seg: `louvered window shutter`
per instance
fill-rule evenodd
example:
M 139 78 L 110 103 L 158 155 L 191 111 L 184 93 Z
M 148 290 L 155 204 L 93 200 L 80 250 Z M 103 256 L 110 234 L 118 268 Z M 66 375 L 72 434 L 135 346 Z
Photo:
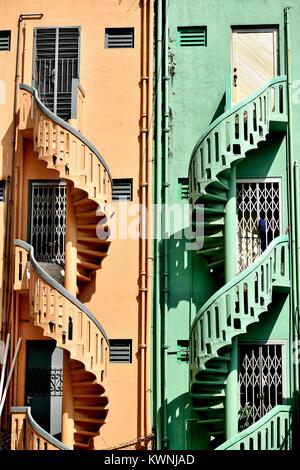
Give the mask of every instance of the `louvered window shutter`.
M 37 89 L 40 97 L 44 104 L 52 111 L 64 120 L 68 120 L 71 116 L 72 96 L 72 81 L 79 78 L 79 47 L 80 31 L 78 27 L 70 28 L 72 27 L 62 28 L 57 27 L 55 28 L 38 28 L 35 32 L 35 64 L 34 85 Z
M 134 48 L 134 28 L 106 28 L 105 33 L 105 48 Z
M 132 353 L 132 340 L 116 339 L 109 341 L 110 345 L 110 362 L 115 363 L 131 363 Z
M 207 46 L 207 28 L 203 26 L 196 26 L 192 27 L 179 27 L 178 29 L 179 41 L 179 46 L 181 47 L 194 46 L 200 46 L 204 47 Z

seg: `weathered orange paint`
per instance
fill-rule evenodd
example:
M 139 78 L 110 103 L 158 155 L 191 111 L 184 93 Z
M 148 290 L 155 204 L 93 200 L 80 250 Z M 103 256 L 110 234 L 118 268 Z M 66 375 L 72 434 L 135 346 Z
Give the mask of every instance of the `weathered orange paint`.
M 153 18 L 153 2 L 126 0 L 55 0 L 49 2 L 39 2 L 35 0 L 1 0 L 0 29 L 11 29 L 11 51 L 0 54 L 1 79 L 6 88 L 6 102 L 0 105 L 1 118 L 0 123 L 0 178 L 7 178 L 11 173 L 11 143 L 13 139 L 12 117 L 18 18 L 21 13 L 44 13 L 41 20 L 24 20 L 22 24 L 20 75 L 20 81 L 31 85 L 32 69 L 33 31 L 34 27 L 67 26 L 81 26 L 80 61 L 80 83 L 85 93 L 82 116 L 78 125 L 81 131 L 101 152 L 108 164 L 114 178 L 133 178 L 133 203 L 149 202 L 150 186 L 146 189 L 143 198 L 140 177 L 141 171 L 145 182 L 151 173 L 149 137 L 142 141 L 141 127 L 148 127 L 150 120 L 152 94 L 151 87 L 152 70 L 147 69 L 146 62 L 152 54 L 152 28 L 149 22 L 149 11 Z M 139 289 L 141 266 L 149 275 L 150 244 L 146 241 L 143 247 L 138 240 L 113 240 L 101 269 L 95 273 L 93 281 L 80 290 L 80 298 L 99 320 L 110 338 L 132 339 L 132 364 L 111 364 L 109 368 L 108 386 L 109 410 L 108 416 L 99 436 L 94 439 L 95 449 L 115 447 L 133 440 L 137 449 L 140 439 L 150 432 L 149 417 L 149 370 L 149 351 L 145 351 L 145 358 L 142 365 L 139 344 L 141 337 L 141 315 L 148 323 L 148 330 L 142 332 L 142 339 L 149 337 L 149 296 L 150 282 L 146 282 L 148 291 L 141 307 L 141 296 Z M 47 169 L 44 162 L 38 160 L 33 148 L 32 135 L 26 131 L 17 132 L 16 160 L 14 236 L 26 241 L 28 221 L 28 180 L 39 179 L 58 179 L 58 172 Z M 10 322 L 14 334 L 22 337 L 22 344 L 13 384 L 14 392 L 11 397 L 9 406 L 24 406 L 25 370 L 25 339 L 41 339 L 41 329 L 33 326 L 28 316 L 27 297 L 16 292 L 11 311 Z M 134 27 L 135 45 L 134 49 L 104 49 L 104 33 L 106 27 Z M 2 256 L 4 231 L 0 227 L 0 248 Z M 4 217 L 4 207 L 0 203 L 0 222 Z M 142 84 L 141 77 L 147 71 L 149 79 Z M 142 119 L 142 108 L 147 115 Z

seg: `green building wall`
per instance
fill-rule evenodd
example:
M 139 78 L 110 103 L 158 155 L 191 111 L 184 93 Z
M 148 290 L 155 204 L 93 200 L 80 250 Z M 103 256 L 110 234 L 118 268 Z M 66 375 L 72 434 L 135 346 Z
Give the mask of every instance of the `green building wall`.
M 295 1 L 285 2 L 278 0 L 156 0 L 156 112 L 154 169 L 155 193 L 154 202 L 187 203 L 181 200 L 178 179 L 188 176 L 188 166 L 193 148 L 203 132 L 225 110 L 226 94 L 226 81 L 232 75 L 231 58 L 231 30 L 232 26 L 279 25 L 280 74 L 285 74 L 285 61 L 284 6 L 291 6 L 292 80 L 300 79 L 300 3 Z M 190 326 L 198 310 L 218 287 L 218 280 L 209 274 L 204 261 L 196 252 L 186 251 L 185 242 L 176 240 L 175 234 L 171 233 L 168 241 L 161 240 L 161 231 L 155 245 L 156 252 L 154 281 L 152 382 L 153 386 L 153 426 L 157 433 L 157 448 L 182 449 L 205 449 L 208 445 L 208 437 L 205 430 L 198 425 L 191 413 L 189 397 L 189 377 L 188 362 L 180 362 L 177 353 L 179 340 L 188 340 Z M 271 134 L 258 149 L 247 154 L 247 158 L 237 166 L 237 179 L 275 177 L 281 178 L 282 227 L 284 232 L 288 225 L 288 200 L 286 158 L 287 143 L 285 134 Z M 253 325 L 240 340 L 284 340 L 286 344 L 285 368 L 286 372 L 286 399 L 291 395 L 289 300 L 274 303 L 258 324 Z M 178 32 L 179 26 L 207 26 L 207 47 L 179 47 Z M 300 105 L 296 102 L 300 95 L 295 81 L 293 110 L 295 127 L 293 131 L 295 155 L 300 154 Z M 167 286 L 167 296 L 163 297 L 163 289 Z

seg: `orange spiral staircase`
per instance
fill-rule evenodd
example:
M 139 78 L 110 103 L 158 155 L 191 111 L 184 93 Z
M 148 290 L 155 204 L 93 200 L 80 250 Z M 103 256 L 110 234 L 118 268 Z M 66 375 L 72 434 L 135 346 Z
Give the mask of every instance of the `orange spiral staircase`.
M 69 352 L 69 367 L 72 385 L 74 418 L 74 449 L 93 449 L 93 437 L 98 435 L 108 413 L 107 382 L 107 369 L 109 350 L 109 341 L 101 324 L 89 310 L 73 295 L 46 272 L 35 259 L 33 248 L 22 240 L 15 240 L 15 290 L 29 291 L 30 315 L 35 326 L 42 328 L 44 336 L 55 340 L 57 346 Z M 76 129 L 53 113 L 41 102 L 35 89 L 25 84 L 21 84 L 20 116 L 19 127 L 20 131 L 31 129 L 34 147 L 38 159 L 46 163 L 47 168 L 58 172 L 59 178 L 69 182 L 68 189 L 71 193 L 73 207 L 76 221 L 77 265 L 77 288 L 79 292 L 83 284 L 91 281 L 93 273 L 101 267 L 102 260 L 106 257 L 110 243 L 109 236 L 109 217 L 107 213 L 107 205 L 111 199 L 112 180 L 108 166 L 95 147 Z

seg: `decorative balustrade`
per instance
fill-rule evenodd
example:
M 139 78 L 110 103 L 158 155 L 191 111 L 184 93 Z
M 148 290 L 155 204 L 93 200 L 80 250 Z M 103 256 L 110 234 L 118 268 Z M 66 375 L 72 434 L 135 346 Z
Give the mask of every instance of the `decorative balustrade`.
M 70 449 L 40 427 L 32 417 L 30 407 L 11 407 L 11 450 L 72 450 Z
M 16 240 L 16 273 L 15 288 L 27 286 L 29 290 L 30 313 L 35 325 L 44 329 L 44 335 L 55 340 L 58 347 L 66 349 L 70 352 L 71 359 L 77 360 L 84 364 L 86 370 L 95 375 L 99 384 L 106 381 L 108 363 L 109 343 L 107 336 L 99 322 L 88 309 L 57 282 L 47 274 L 35 260 L 32 247 L 21 240 Z
M 258 320 L 259 314 L 266 310 L 272 299 L 272 292 L 274 288 L 289 288 L 289 270 L 288 237 L 284 235 L 274 239 L 264 253 L 249 267 L 220 289 L 203 305 L 194 321 L 191 329 L 190 342 L 191 351 L 190 364 L 192 382 L 200 369 L 205 369 L 205 364 L 209 359 L 218 356 L 218 350 L 224 346 L 230 344 L 233 337 L 245 331 L 248 325 Z
M 59 171 L 61 178 L 73 180 L 74 184 L 86 191 L 90 199 L 95 201 L 99 204 L 104 204 L 111 200 L 112 182 L 110 171 L 104 159 L 90 141 L 83 136 L 79 131 L 53 113 L 41 102 L 35 89 L 25 84 L 21 84 L 20 123 L 19 122 L 20 129 L 27 129 L 32 126 L 32 113 L 34 118 L 33 125 L 34 149 L 39 155 L 39 159 L 46 161 L 49 168 L 53 168 Z M 79 86 L 78 93 L 83 95 Z M 30 109 L 31 97 L 33 109 Z
M 249 97 L 227 111 L 212 123 L 198 141 L 193 151 L 189 168 L 190 195 L 194 205 L 200 196 L 205 193 L 205 189 L 208 184 L 214 181 L 219 173 L 229 168 L 233 162 L 237 162 L 244 157 L 245 152 L 256 147 L 258 142 L 265 139 L 265 137 L 270 130 L 282 130 L 287 120 L 286 76 L 279 76 L 266 83 L 265 86 Z
M 292 448 L 292 413 L 291 406 L 287 405 L 277 405 L 258 421 L 220 446 L 215 449 L 218 450 L 288 450 Z

